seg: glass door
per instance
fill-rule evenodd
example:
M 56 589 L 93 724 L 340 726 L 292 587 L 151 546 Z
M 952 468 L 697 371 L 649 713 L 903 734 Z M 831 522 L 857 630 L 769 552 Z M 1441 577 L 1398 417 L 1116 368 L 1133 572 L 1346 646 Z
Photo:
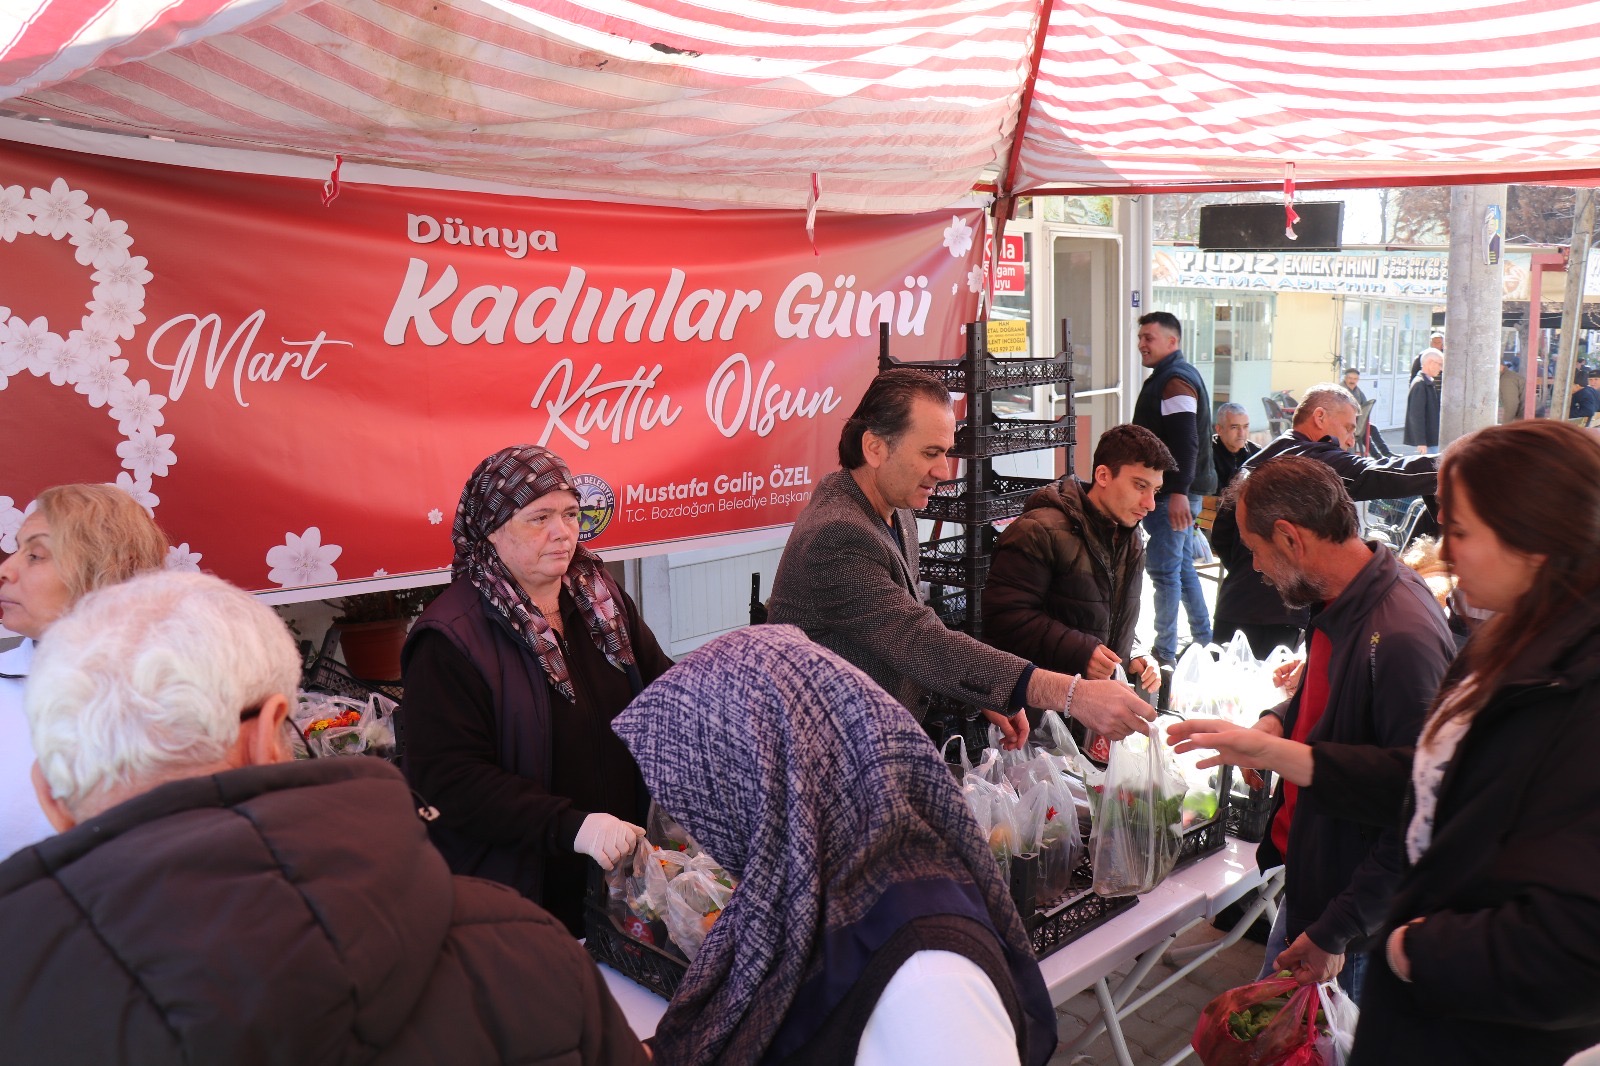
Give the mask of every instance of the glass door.
M 1073 236 L 1054 234 L 1050 247 L 1053 258 L 1052 314 L 1048 322 L 1040 322 L 1039 329 L 1048 330 L 1050 350 L 1059 350 L 1062 319 L 1070 319 L 1074 358 L 1076 418 L 1076 474 L 1087 479 L 1094 445 L 1101 431 L 1126 419 L 1119 400 L 1125 344 L 1131 344 L 1131 335 L 1124 339 L 1119 297 L 1122 272 L 1120 241 L 1112 237 Z M 1057 414 L 1065 412 L 1065 399 L 1057 399 Z M 1057 456 L 1058 473 L 1064 472 L 1064 456 Z

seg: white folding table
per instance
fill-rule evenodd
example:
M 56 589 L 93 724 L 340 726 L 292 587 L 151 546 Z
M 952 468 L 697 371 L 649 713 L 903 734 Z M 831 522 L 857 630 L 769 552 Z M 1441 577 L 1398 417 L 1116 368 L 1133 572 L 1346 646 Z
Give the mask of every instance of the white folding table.
M 641 1041 L 653 1036 L 661 1018 L 667 1007 L 669 1001 L 656 993 L 647 989 L 608 965 L 597 962 L 597 966 L 630 1026 Z

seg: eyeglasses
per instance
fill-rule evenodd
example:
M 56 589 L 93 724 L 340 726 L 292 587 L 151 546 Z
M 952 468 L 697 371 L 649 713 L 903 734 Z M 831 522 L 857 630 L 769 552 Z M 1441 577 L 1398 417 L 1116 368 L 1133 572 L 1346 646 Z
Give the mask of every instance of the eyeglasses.
M 297 758 L 302 757 L 302 751 L 304 758 L 317 758 L 319 753 L 310 745 L 307 737 L 292 717 L 285 715 L 284 722 L 292 732 L 291 748 Z M 263 705 L 257 705 L 241 712 L 239 721 L 243 723 L 250 721 L 259 717 L 263 709 Z M 298 749 L 295 748 L 294 740 L 298 740 Z

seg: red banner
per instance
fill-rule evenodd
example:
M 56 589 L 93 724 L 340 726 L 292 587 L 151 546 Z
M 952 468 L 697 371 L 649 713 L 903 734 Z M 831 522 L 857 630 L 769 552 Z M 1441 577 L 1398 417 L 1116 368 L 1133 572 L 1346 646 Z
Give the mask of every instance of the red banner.
M 585 534 L 600 551 L 635 555 L 642 547 L 793 522 L 818 478 L 836 465 L 837 432 L 876 369 L 878 322 L 889 321 L 897 358 L 954 358 L 981 291 L 982 214 L 974 209 L 908 217 L 818 215 L 814 250 L 800 213 L 691 211 L 349 184 L 324 208 L 319 183 L 92 156 L 0 143 L 0 417 L 7 457 L 0 484 L 0 548 L 10 551 L 26 506 L 44 486 L 69 481 L 116 482 L 142 500 L 178 547 L 173 562 L 212 571 L 251 588 L 293 587 L 435 570 L 450 563 L 449 529 L 461 485 L 480 458 L 511 442 L 543 443 L 565 457 L 582 484 Z

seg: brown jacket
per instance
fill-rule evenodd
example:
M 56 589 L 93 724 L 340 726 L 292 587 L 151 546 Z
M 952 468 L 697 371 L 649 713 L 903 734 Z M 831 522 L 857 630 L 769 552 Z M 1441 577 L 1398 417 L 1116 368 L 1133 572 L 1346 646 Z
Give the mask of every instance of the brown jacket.
M 920 718 L 925 715 L 929 691 L 969 704 L 999 710 L 1007 708 L 1027 663 L 963 633 L 951 631 L 919 597 L 917 525 L 911 510 L 899 510 L 894 515 L 904 547 L 873 509 L 849 472 L 840 469 L 824 477 L 797 521 L 782 554 L 769 605 L 769 621 L 800 626 L 810 638 L 855 665 Z
M 997 544 L 982 600 L 985 638 L 994 644 L 1050 670 L 1081 674 L 1097 646 L 1104 644 L 1126 662 L 1130 655 L 1141 590 L 1144 550 L 1136 529 L 1122 528 L 1092 508 L 1083 485 L 1074 478 L 1048 485 L 1030 496 L 1026 511 L 1004 533 Z

